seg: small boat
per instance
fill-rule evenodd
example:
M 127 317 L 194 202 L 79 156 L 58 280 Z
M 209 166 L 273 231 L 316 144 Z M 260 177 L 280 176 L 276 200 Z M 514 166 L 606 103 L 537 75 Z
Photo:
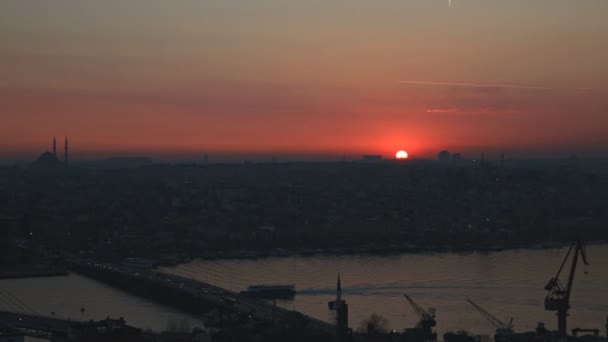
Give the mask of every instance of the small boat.
M 249 296 L 267 298 L 291 298 L 295 296 L 296 292 L 294 285 L 250 285 L 246 291 L 242 291 L 241 294 Z
M 121 263 L 121 265 L 127 267 L 131 268 L 135 268 L 150 269 L 155 267 L 156 265 L 155 261 L 141 258 L 125 258 Z

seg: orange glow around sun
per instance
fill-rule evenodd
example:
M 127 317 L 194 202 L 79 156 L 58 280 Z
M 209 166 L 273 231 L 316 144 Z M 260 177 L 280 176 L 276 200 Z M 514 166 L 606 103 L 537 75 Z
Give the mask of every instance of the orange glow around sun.
M 408 153 L 406 151 L 402 150 L 401 150 L 396 153 L 396 158 L 402 160 L 407 159 L 408 157 Z

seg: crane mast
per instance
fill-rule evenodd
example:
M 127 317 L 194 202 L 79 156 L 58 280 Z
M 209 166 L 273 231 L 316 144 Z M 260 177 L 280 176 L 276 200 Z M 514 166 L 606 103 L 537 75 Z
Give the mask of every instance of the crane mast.
M 563 337 L 567 336 L 567 321 L 568 311 L 570 307 L 570 298 L 575 274 L 579 256 L 580 255 L 585 265 L 589 265 L 582 240 L 578 239 L 572 243 L 555 277 L 551 278 L 545 287 L 548 292 L 545 301 L 545 310 L 552 311 L 557 311 L 558 321 L 558 334 Z M 564 287 L 559 279 L 559 277 L 571 254 L 572 254 L 572 261 L 567 283 Z

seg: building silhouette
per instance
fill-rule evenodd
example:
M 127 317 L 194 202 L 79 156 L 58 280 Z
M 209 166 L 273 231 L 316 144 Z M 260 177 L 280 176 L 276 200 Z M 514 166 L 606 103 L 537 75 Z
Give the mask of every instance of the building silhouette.
M 445 150 L 438 152 L 438 157 L 437 157 L 439 161 L 445 162 L 450 161 L 451 155 L 449 151 Z
M 68 141 L 66 136 L 65 145 L 65 153 L 63 162 L 60 161 L 57 155 L 57 142 L 55 137 L 53 137 L 52 152 L 46 151 L 39 156 L 30 166 L 34 168 L 39 169 L 48 170 L 57 168 L 63 166 L 67 166 L 68 160 Z
M 378 155 L 363 155 L 361 160 L 367 162 L 375 162 L 382 161 L 382 156 Z

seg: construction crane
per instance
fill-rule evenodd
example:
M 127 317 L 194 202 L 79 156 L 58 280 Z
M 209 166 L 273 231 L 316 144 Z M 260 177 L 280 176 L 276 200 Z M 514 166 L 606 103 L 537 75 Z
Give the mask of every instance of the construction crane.
M 563 337 L 567 336 L 567 321 L 568 311 L 570 307 L 570 297 L 577 265 L 579 253 L 585 265 L 589 265 L 585 251 L 583 242 L 579 238 L 576 241 L 572 243 L 555 277 L 551 278 L 545 287 L 548 292 L 545 301 L 545 310 L 552 311 L 557 311 L 558 323 L 558 334 Z M 568 259 L 573 252 L 571 268 L 565 288 L 560 282 L 559 277 Z
M 436 308 L 429 308 L 427 312 L 419 306 L 415 301 L 406 294 L 404 296 L 410 304 L 418 316 L 419 317 L 419 321 L 416 326 L 417 328 L 421 328 L 426 331 L 432 333 L 432 328 L 436 326 L 436 322 L 435 318 Z
M 503 336 L 508 336 L 513 334 L 513 318 L 511 317 L 508 324 L 506 324 L 491 314 L 471 300 L 467 298 L 467 301 L 481 313 L 491 324 L 495 326 L 496 330 L 496 335 Z

